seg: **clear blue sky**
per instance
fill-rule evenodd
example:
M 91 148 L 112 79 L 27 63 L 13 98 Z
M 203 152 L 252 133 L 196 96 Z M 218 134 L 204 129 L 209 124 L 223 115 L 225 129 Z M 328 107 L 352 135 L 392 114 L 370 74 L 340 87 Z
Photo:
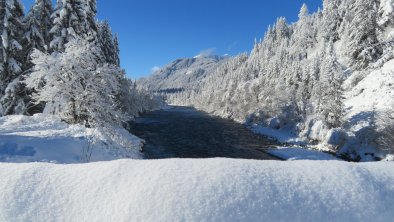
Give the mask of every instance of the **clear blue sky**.
M 129 76 L 134 79 L 149 74 L 154 66 L 162 67 L 174 59 L 196 56 L 200 51 L 213 49 L 215 54 L 221 55 L 226 54 L 234 55 L 245 51 L 249 52 L 252 48 L 255 37 L 261 38 L 269 25 L 275 22 L 277 17 L 284 16 L 291 22 L 296 21 L 299 10 L 303 3 L 306 2 L 311 12 L 321 6 L 321 0 L 200 0 L 166 0 L 98 0 L 99 19 L 108 19 L 114 31 L 118 33 L 120 38 L 121 56 L 122 67 L 126 69 Z M 35 0 L 22 0 L 27 10 Z

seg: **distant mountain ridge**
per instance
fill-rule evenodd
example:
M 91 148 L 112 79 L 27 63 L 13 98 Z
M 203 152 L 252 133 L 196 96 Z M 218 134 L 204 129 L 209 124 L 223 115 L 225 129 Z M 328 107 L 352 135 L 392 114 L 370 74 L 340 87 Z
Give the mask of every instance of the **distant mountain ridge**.
M 199 55 L 192 58 L 186 58 L 178 59 L 170 63 L 164 67 L 152 73 L 152 75 L 146 78 L 140 79 L 138 82 L 149 90 L 156 91 L 180 91 L 196 85 L 196 83 L 200 82 L 210 73 L 211 73 L 224 62 L 229 58 L 225 56 L 211 55 L 205 56 Z

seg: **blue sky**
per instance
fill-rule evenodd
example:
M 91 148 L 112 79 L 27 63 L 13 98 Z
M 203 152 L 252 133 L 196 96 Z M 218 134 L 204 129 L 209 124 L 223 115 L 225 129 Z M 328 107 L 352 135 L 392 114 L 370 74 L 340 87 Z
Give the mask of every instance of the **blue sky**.
M 220 55 L 228 54 L 235 55 L 252 49 L 254 38 L 261 38 L 269 25 L 275 22 L 277 17 L 284 16 L 291 22 L 296 21 L 299 10 L 303 3 L 306 2 L 311 12 L 322 6 L 320 0 L 198 0 L 114 0 L 98 0 L 99 19 L 108 19 L 114 31 L 118 33 L 120 38 L 121 56 L 122 67 L 126 69 L 129 76 L 134 79 L 150 74 L 153 67 L 163 66 L 175 59 L 195 56 L 201 51 L 207 50 Z M 28 9 L 35 0 L 22 0 Z

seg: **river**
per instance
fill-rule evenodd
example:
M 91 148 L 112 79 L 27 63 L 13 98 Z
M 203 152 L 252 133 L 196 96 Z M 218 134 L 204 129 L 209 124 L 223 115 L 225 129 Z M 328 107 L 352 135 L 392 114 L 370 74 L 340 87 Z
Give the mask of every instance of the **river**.
M 131 133 L 145 140 L 146 143 L 143 149 L 144 159 L 151 159 L 176 158 L 213 158 L 217 157 L 266 160 L 278 160 L 264 151 L 276 145 L 262 136 L 254 134 L 243 125 L 227 119 L 216 117 L 189 107 L 172 107 L 169 109 L 161 110 L 147 113 L 136 119 L 130 126 Z

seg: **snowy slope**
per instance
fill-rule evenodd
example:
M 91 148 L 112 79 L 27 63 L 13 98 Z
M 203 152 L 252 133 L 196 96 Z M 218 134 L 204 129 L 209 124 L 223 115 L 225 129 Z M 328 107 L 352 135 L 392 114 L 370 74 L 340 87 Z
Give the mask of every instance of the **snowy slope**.
M 362 79 L 359 83 L 352 87 L 352 82 L 357 76 L 357 72 L 345 82 L 345 88 L 349 88 L 348 89 L 345 95 L 345 124 L 344 126 L 349 138 L 347 144 L 343 147 L 343 151 L 349 153 L 354 153 L 357 151 L 363 159 L 368 159 L 367 153 L 375 153 L 374 140 L 374 134 L 370 130 L 374 123 L 378 125 L 382 124 L 378 117 L 387 112 L 391 112 L 394 101 L 394 60 L 390 60 L 383 65 L 383 67 L 366 72 L 366 77 Z
M 226 57 L 216 56 L 210 56 L 197 56 L 193 58 L 178 59 L 164 67 L 154 72 L 150 77 L 141 79 L 138 83 L 150 90 L 157 91 L 171 89 L 182 89 L 187 88 L 192 85 L 196 82 L 199 82 L 206 77 L 207 74 L 212 72 L 216 68 L 226 60 Z
M 382 111 L 392 107 L 394 100 L 394 59 L 384 64 L 382 68 L 375 70 L 371 72 L 361 81 L 347 93 L 346 107 L 348 111 L 347 116 L 348 119 L 354 119 L 355 122 L 363 118 L 357 118 L 357 115 L 362 115 L 360 114 L 370 112 L 375 109 L 376 111 L 380 110 Z
M 300 161 L 288 162 L 233 160 L 227 159 L 191 160 L 173 159 L 156 161 L 125 160 L 77 165 L 56 165 L 43 163 L 23 164 L 0 164 L 0 221 L 172 221 L 341 221 L 392 221 L 394 214 L 394 163 L 379 163 L 357 164 L 334 161 Z
M 122 141 L 118 140 L 115 143 L 99 129 L 88 129 L 79 125 L 69 125 L 61 121 L 58 117 L 48 115 L 38 114 L 30 117 L 21 115 L 2 117 L 0 119 L 0 162 L 45 162 L 68 163 L 77 163 L 89 161 L 94 161 L 111 160 L 128 157 L 140 159 L 141 156 L 138 151 L 142 145 L 142 141 L 124 130 L 119 129 L 119 133 L 123 135 L 122 139 L 131 143 L 130 147 L 122 147 Z M 94 141 L 91 146 L 87 139 Z M 92 150 L 91 157 L 88 149 Z M 90 157 L 86 158 L 87 153 Z

